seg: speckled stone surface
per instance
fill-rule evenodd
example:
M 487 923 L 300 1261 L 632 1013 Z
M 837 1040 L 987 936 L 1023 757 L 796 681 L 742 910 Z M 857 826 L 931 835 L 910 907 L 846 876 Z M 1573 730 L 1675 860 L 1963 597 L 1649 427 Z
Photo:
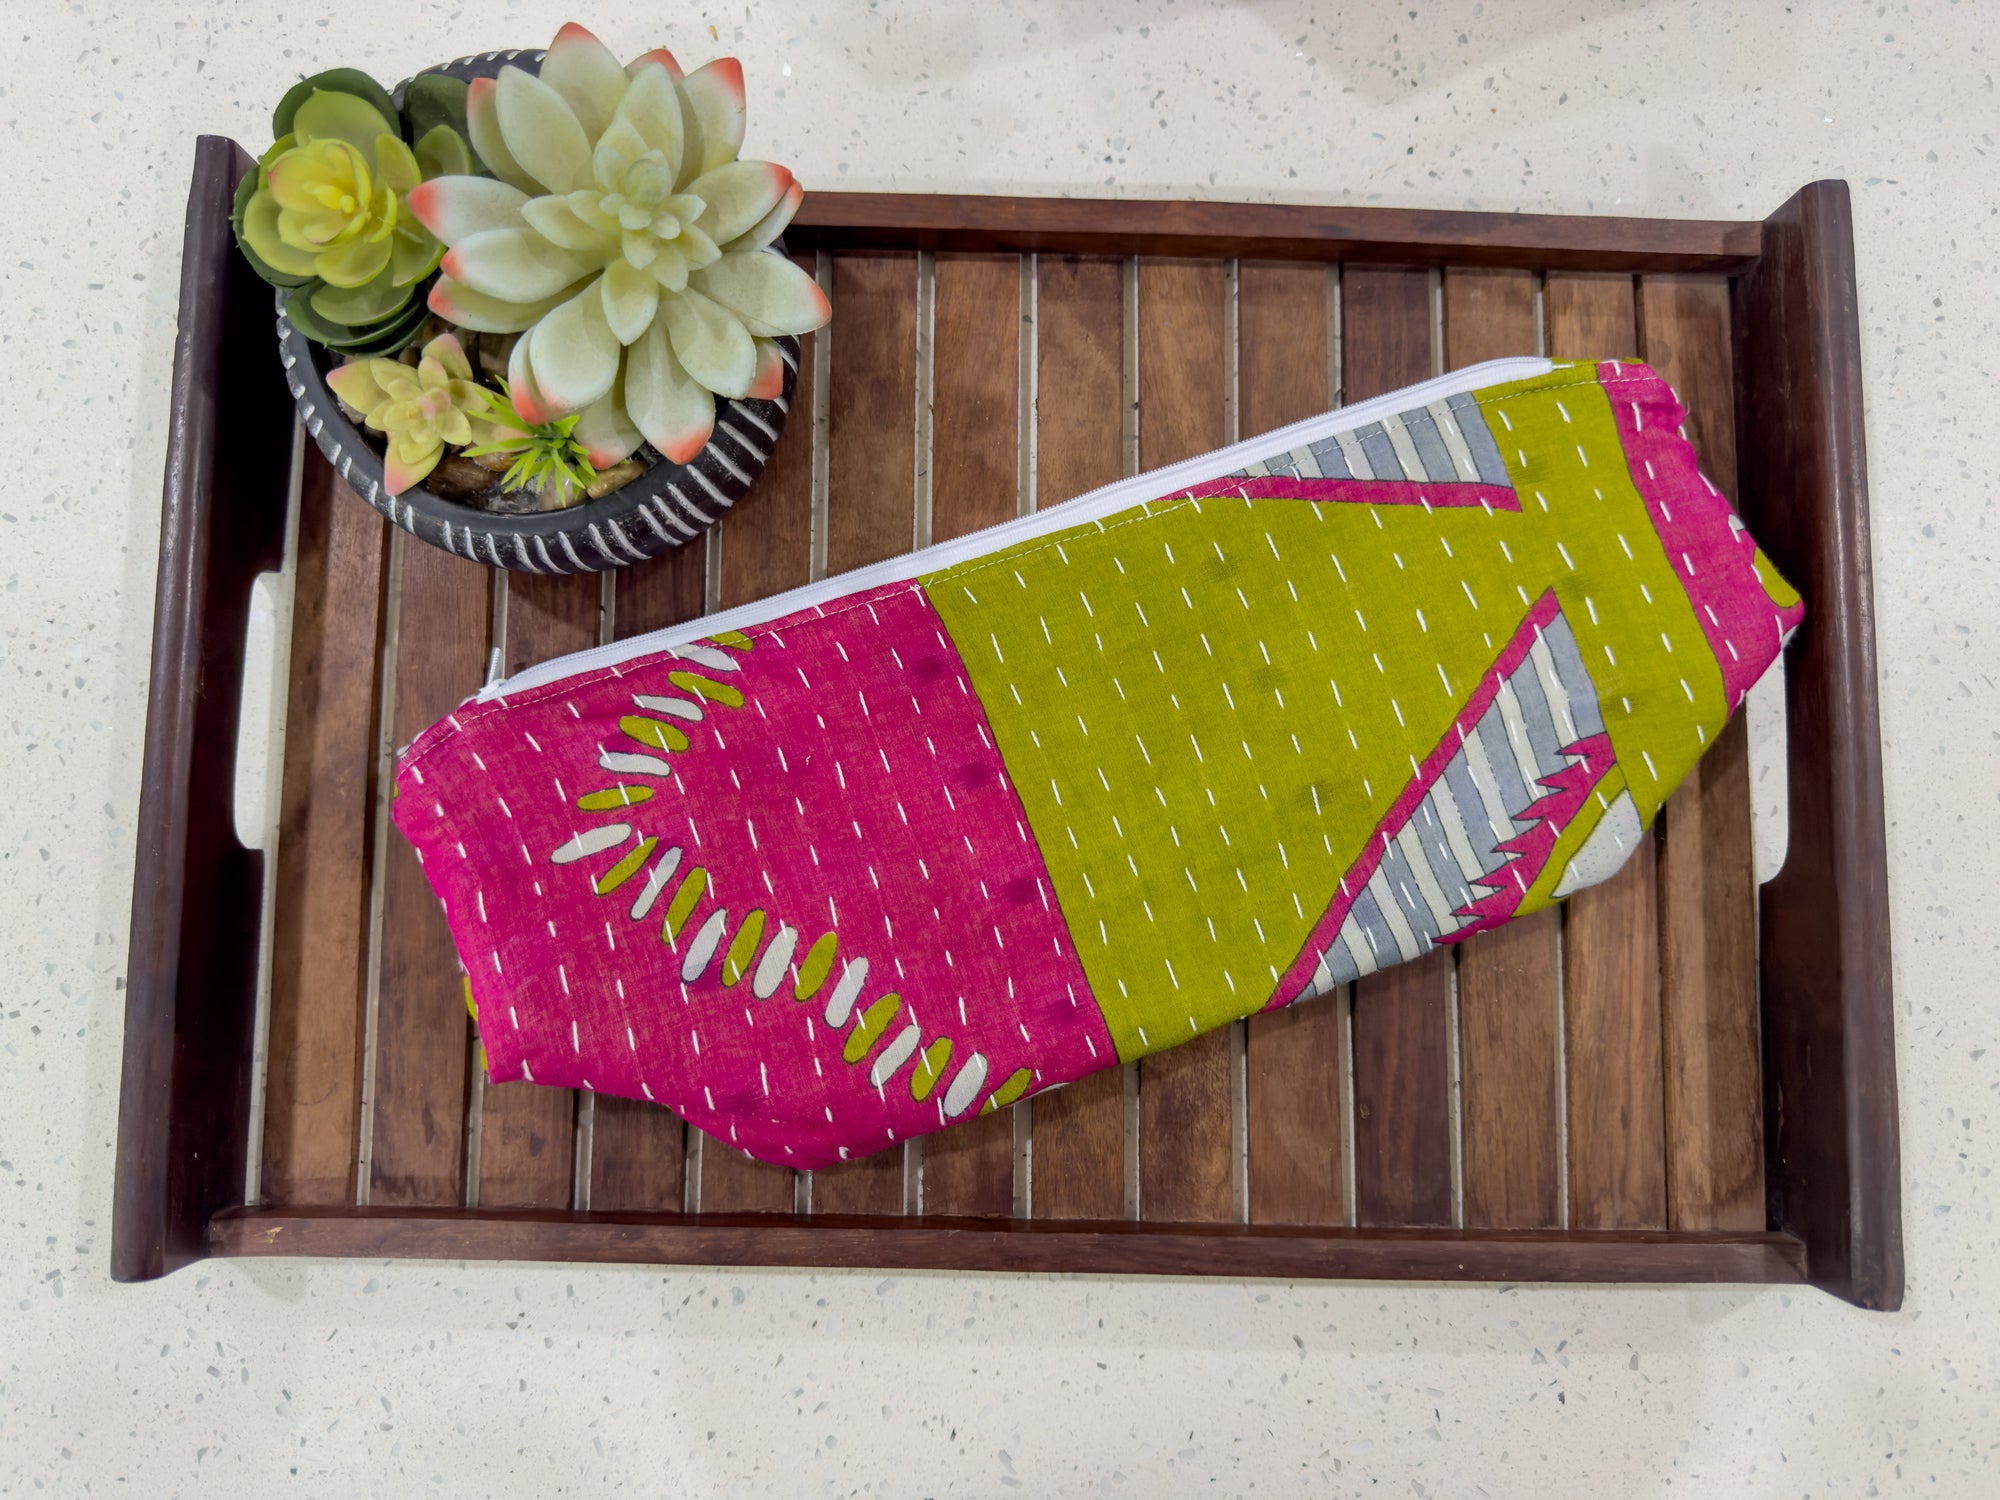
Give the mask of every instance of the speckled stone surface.
M 183 198 L 197 130 L 264 144 L 269 106 L 287 76 L 345 61 L 391 76 L 453 53 L 545 41 L 572 6 L 347 0 L 339 8 L 208 3 L 9 6 L 0 91 L 6 254 L 0 257 L 0 389 L 8 392 L 0 499 L 0 1072 L 0 1494 L 109 1495 L 1477 1495 L 1989 1495 L 2000 1491 L 2000 1271 L 1994 1204 L 2000 953 L 1977 894 L 2000 883 L 1995 502 L 1991 480 L 2000 133 L 1991 9 L 1963 5 L 1439 4 L 1180 3 L 645 6 L 617 0 L 577 8 L 623 51 L 665 41 L 689 61 L 734 50 L 750 77 L 752 149 L 793 165 L 808 186 L 1128 194 L 1761 218 L 1808 178 L 1844 175 L 1854 187 L 1873 493 L 1900 1053 L 1909 1297 L 1900 1315 L 1864 1315 L 1811 1291 L 1481 1288 L 376 1264 L 209 1264 L 146 1287 L 114 1288 L 105 1276 L 129 886 Z

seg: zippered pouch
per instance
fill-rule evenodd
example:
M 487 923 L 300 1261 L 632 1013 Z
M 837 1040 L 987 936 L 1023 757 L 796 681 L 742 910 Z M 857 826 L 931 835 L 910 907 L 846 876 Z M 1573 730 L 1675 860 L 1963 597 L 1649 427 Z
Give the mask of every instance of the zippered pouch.
M 755 1156 L 803 1169 L 869 1153 L 1269 1008 L 1289 1005 L 1532 911 L 1611 875 L 1801 619 L 1802 605 L 1697 466 L 1676 396 L 1644 365 L 1509 359 L 1483 365 L 1131 479 L 997 528 L 698 622 L 546 664 L 491 686 L 418 739 L 400 760 L 395 815 L 444 905 L 466 973 L 491 1076 L 652 1099 Z

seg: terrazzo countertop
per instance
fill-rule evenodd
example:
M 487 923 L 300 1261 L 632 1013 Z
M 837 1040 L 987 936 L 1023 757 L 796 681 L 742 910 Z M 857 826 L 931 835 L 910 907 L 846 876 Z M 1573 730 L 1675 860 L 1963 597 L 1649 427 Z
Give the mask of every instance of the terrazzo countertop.
M 590 5 L 349 0 L 337 9 L 217 3 L 12 5 L 0 91 L 7 254 L 0 258 L 0 389 L 14 391 L 0 499 L 0 903 L 0 1495 L 414 1495 L 1279 1494 L 1820 1496 L 2000 1494 L 2000 1273 L 1994 1206 L 2000 947 L 1972 894 L 1996 884 L 1999 617 L 1989 423 L 1969 396 L 1993 391 L 2000 176 L 1992 10 L 1974 5 L 1650 5 L 1197 3 Z M 1909 1276 L 1903 1311 L 1869 1315 L 1808 1290 L 1508 1288 L 368 1263 L 208 1263 L 146 1287 L 109 1284 L 108 1228 L 134 831 L 183 201 L 197 131 L 264 143 L 269 108 L 286 77 L 345 61 L 392 78 L 443 56 L 545 40 L 573 9 L 623 52 L 664 41 L 689 60 L 732 50 L 751 80 L 751 145 L 816 187 L 1177 196 L 1759 219 L 1810 178 L 1845 177 L 1854 187 L 1876 555 Z

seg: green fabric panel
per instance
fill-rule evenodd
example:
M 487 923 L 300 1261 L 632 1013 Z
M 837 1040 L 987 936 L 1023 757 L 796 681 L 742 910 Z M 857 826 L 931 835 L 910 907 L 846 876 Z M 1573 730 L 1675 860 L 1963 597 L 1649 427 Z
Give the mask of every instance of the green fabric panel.
M 1609 408 L 1589 366 L 1563 367 L 1481 404 L 1523 502 L 1520 512 L 1211 497 L 1162 502 L 1011 548 L 921 580 L 963 657 L 1024 804 L 1097 999 L 1123 1059 L 1155 1051 L 1261 1007 L 1421 758 L 1437 745 L 1534 598 L 1553 586 L 1596 685 L 1604 718 L 1641 815 L 1647 820 L 1703 748 L 1696 726 L 1724 721 L 1722 677 L 1626 469 Z M 1565 832 L 1524 910 L 1540 906 L 1603 809 L 1596 801 Z

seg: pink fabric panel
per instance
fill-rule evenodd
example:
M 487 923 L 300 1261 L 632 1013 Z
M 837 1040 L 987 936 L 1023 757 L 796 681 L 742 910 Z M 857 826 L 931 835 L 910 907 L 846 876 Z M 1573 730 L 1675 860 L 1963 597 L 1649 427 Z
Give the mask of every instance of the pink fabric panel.
M 1803 617 L 1802 603 L 1782 610 L 1767 594 L 1754 568 L 1755 543 L 1728 501 L 1700 471 L 1693 447 L 1679 433 L 1687 412 L 1666 382 L 1648 367 L 1608 361 L 1597 366 L 1599 380 L 1607 394 L 1633 478 L 1722 671 L 1728 708 L 1733 711 Z
M 949 1087 L 976 1051 L 987 1067 L 966 1118 L 1035 1050 L 1038 1086 L 1082 1075 L 1115 1058 L 1024 816 L 958 657 L 923 591 L 901 583 L 760 627 L 732 674 L 663 653 L 459 711 L 413 746 L 400 768 L 395 820 L 419 850 L 470 975 L 491 1077 L 588 1088 L 664 1102 L 700 1127 L 770 1160 L 810 1168 L 941 1127 Z M 637 743 L 618 727 L 639 694 L 694 699 L 668 676 L 689 669 L 744 693 L 742 707 L 703 703 L 700 723 L 679 721 L 691 743 L 675 754 Z M 893 990 L 903 1004 L 870 1058 L 851 1066 L 824 1011 L 848 960 L 869 960 L 854 1015 Z M 798 931 L 790 969 L 770 999 L 755 998 L 752 975 L 724 984 L 721 956 L 751 908 L 767 912 L 763 951 L 785 923 Z M 682 863 L 642 920 L 631 917 L 646 871 L 600 897 L 593 885 L 646 835 L 682 850 Z M 870 1067 L 913 1021 L 925 1046 L 948 1037 L 953 1053 L 925 1102 L 912 1097 L 913 1061 L 874 1088 Z M 793 998 L 797 966 L 823 932 L 837 932 L 839 957 L 825 986 L 805 1004 Z M 662 939 L 662 919 L 683 874 L 699 864 L 711 885 L 673 945 Z M 550 853 L 580 833 L 624 822 L 632 831 L 612 846 L 563 865 Z M 689 983 L 681 977 L 690 945 L 718 906 L 729 912 L 716 953 Z M 578 812 L 579 796 L 620 782 L 654 792 L 632 808 Z M 658 755 L 672 770 L 666 777 L 600 769 L 601 753 Z

